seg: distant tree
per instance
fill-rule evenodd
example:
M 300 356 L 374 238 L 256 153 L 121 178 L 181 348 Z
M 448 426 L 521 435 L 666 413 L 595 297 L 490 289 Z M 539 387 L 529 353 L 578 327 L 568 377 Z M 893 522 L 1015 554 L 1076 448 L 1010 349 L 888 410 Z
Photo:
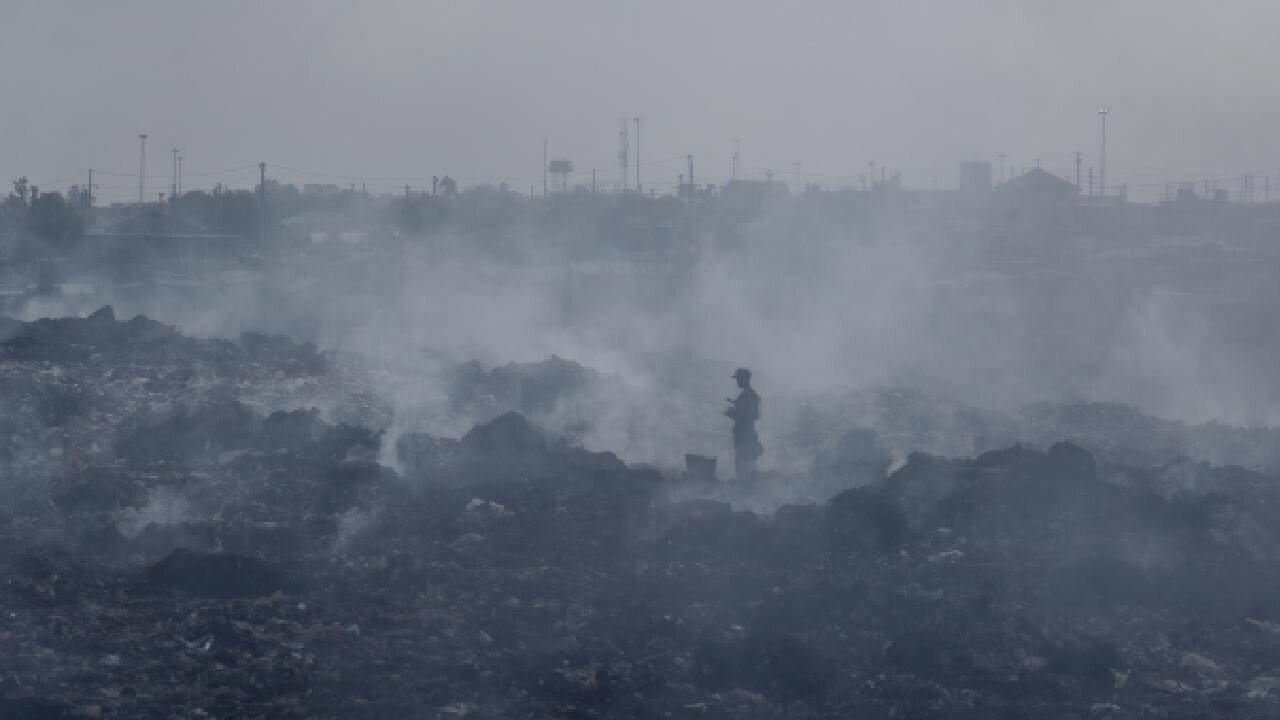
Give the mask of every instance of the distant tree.
M 439 183 L 439 192 L 446 197 L 455 197 L 458 193 L 458 182 L 448 175 L 442 177 Z
M 222 233 L 239 235 L 247 237 L 255 234 L 259 222 L 257 193 L 246 190 L 229 190 L 218 184 L 212 193 L 193 191 L 184 195 L 182 205 L 193 213 L 194 218 L 208 227 Z
M 391 222 L 402 230 L 414 234 L 428 233 L 446 224 L 453 217 L 452 202 L 442 197 L 423 194 L 394 199 L 390 204 L 389 209 Z
M 498 250 L 505 244 L 506 237 L 516 224 L 523 206 L 519 195 L 495 189 L 491 186 L 483 185 L 460 194 L 456 200 L 453 225 L 462 236 L 489 249 Z
M 9 227 L 21 226 L 25 221 L 30 195 L 30 190 L 27 178 L 25 176 L 13 181 L 13 190 L 0 205 L 0 221 Z
M 39 194 L 33 191 L 26 219 L 26 228 L 36 241 L 44 243 L 56 249 L 65 251 L 76 247 L 83 238 L 85 226 L 85 219 L 79 208 L 72 203 L 67 202 L 59 192 Z

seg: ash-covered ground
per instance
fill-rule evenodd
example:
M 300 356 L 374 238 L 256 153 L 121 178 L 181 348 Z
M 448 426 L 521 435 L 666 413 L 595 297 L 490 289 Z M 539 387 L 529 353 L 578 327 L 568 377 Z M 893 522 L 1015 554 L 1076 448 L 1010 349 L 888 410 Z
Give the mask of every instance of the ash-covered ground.
M 1280 715 L 1280 535 L 1273 518 L 1280 505 L 1280 432 L 1161 421 L 1119 404 L 1039 404 L 1008 412 L 977 409 L 902 388 L 845 390 L 812 397 L 770 398 L 765 471 L 749 485 L 687 476 L 677 461 L 684 452 L 722 452 L 727 428 L 716 407 L 677 407 L 680 388 L 642 414 L 626 414 L 627 382 L 562 358 L 497 368 L 416 358 L 396 368 L 358 361 L 282 337 L 248 334 L 235 341 L 193 338 L 141 316 L 124 320 L 105 308 L 89 317 L 2 323 L 0 349 L 0 717 L 11 718 L 649 718 L 1271 718 Z M 704 437 L 669 425 L 675 416 L 705 418 Z

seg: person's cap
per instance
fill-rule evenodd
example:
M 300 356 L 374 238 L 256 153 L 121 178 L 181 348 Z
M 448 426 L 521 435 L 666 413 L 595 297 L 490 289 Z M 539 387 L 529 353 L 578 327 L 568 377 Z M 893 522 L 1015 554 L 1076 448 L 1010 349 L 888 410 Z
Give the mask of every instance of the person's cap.
M 744 368 L 738 368 L 731 377 L 737 379 L 741 377 L 749 379 L 752 374 L 751 370 Z

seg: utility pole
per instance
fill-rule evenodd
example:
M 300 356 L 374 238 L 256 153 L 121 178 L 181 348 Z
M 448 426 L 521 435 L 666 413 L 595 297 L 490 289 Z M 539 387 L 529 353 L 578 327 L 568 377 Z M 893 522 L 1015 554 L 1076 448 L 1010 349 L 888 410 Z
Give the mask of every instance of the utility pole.
M 688 173 L 690 192 L 692 192 L 694 185 L 694 173 L 693 154 L 687 154 L 688 168 L 689 172 Z
M 547 183 L 548 159 L 548 140 L 544 136 L 543 149 L 542 178 L 543 190 L 543 195 L 544 197 L 548 194 Z
M 87 187 L 88 197 L 88 205 L 91 209 L 93 206 L 93 191 L 94 187 L 93 180 L 93 170 L 91 167 L 88 171 L 88 183 Z
M 628 190 L 629 166 L 629 161 L 630 155 L 628 133 L 628 121 L 624 116 L 620 123 L 618 160 L 621 179 L 621 189 L 624 193 Z
M 1094 192 L 1094 168 L 1090 166 L 1088 175 L 1089 191 L 1089 196 L 1093 198 Z
M 1104 108 L 1097 111 L 1101 121 L 1100 152 L 1099 181 L 1100 195 L 1106 197 L 1105 173 L 1106 169 L 1106 120 L 1109 110 Z
M 1082 153 L 1078 151 L 1075 154 L 1076 177 L 1077 195 L 1079 195 L 1081 190 L 1081 171 Z
M 1002 185 L 1005 181 L 1005 163 L 1006 153 L 1000 153 L 998 156 L 1000 163 L 1000 181 Z
M 593 168 L 592 171 L 592 192 L 594 195 L 597 191 L 597 170 Z
M 732 171 L 732 180 L 736 181 L 737 180 L 740 157 L 740 139 L 735 139 L 735 151 L 733 156 Z
M 634 119 L 636 127 L 636 188 L 638 193 L 642 194 L 643 191 L 641 182 L 640 173 L 641 158 L 640 151 L 640 129 L 643 118 L 637 115 Z
M 177 189 L 180 196 L 182 193 L 182 174 L 183 156 L 179 155 L 177 158 L 178 167 L 177 180 Z
M 145 152 L 146 140 L 148 136 L 144 133 L 138 135 L 141 143 L 140 160 L 139 185 L 139 204 L 144 203 L 145 181 Z
M 259 198 L 259 209 L 260 231 L 259 240 L 260 244 L 265 242 L 265 231 L 266 223 L 265 219 L 266 203 L 265 174 L 266 162 L 259 162 L 260 175 Z
M 172 157 L 172 178 L 170 198 L 171 202 L 176 202 L 178 183 L 178 169 L 178 149 L 174 147 L 171 151 Z

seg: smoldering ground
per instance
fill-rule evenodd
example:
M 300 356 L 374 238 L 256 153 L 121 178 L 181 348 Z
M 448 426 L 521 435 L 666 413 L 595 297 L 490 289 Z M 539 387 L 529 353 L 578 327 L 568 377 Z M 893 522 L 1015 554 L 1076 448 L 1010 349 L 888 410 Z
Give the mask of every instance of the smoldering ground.
M 814 474 L 787 476 L 803 491 L 827 490 L 832 498 L 740 493 L 727 497 L 740 507 L 763 497 L 759 514 L 683 490 L 682 480 L 579 447 L 503 408 L 511 404 L 551 418 L 564 404 L 559 392 L 610 380 L 569 360 L 455 368 L 442 411 L 496 416 L 455 439 L 408 430 L 397 436 L 325 420 L 319 410 L 265 411 L 268 404 L 297 404 L 290 388 L 342 390 L 358 378 L 335 357 L 283 338 L 191 339 L 145 318 L 120 320 L 104 309 L 87 318 L 24 323 L 0 348 L 7 417 L 21 420 L 4 439 L 6 507 L 0 515 L 6 654 L 0 709 L 7 713 L 139 715 L 158 705 L 230 715 L 335 712 L 345 717 L 427 714 L 648 716 L 709 708 L 743 717 L 818 716 L 868 711 L 889 717 L 922 703 L 960 717 L 1139 706 L 1173 717 L 1274 715 L 1275 585 L 1265 571 L 1280 555 L 1269 511 L 1280 499 L 1269 475 L 1188 460 L 1150 464 L 1194 440 L 1238 459 L 1248 445 L 1276 448 L 1276 438 L 1176 425 L 1113 407 L 1051 405 L 1005 422 L 904 389 L 845 395 L 803 412 L 792 445 L 814 451 Z M 882 440 L 920 447 L 947 434 L 943 418 L 962 428 L 1037 440 L 1075 429 L 1101 429 L 1088 444 L 1042 442 L 1047 452 L 1016 445 L 960 460 L 913 452 L 896 470 Z M 821 439 L 854 418 L 881 431 L 844 432 L 829 448 Z M 389 441 L 396 446 L 397 473 L 377 462 Z M 351 386 L 329 412 L 362 402 Z
M 12 311 L 20 317 L 88 311 L 110 301 L 123 317 L 141 312 L 199 335 L 235 337 L 242 331 L 281 332 L 339 354 L 374 379 L 372 391 L 393 409 L 387 428 L 458 436 L 482 416 L 453 416 L 440 410 L 449 393 L 449 369 L 474 358 L 487 367 L 559 357 L 575 361 L 607 378 L 540 412 L 556 431 L 570 427 L 589 447 L 613 450 L 630 461 L 676 466 L 687 451 L 729 457 L 726 423 L 719 413 L 733 388 L 726 375 L 736 366 L 752 366 L 766 403 L 761 431 L 774 459 L 784 458 L 799 410 L 845 391 L 899 386 L 986 411 L 1008 412 L 1035 401 L 1123 402 L 1171 420 L 1263 425 L 1274 419 L 1280 391 L 1264 360 L 1273 344 L 1268 333 L 1240 335 L 1233 326 L 1264 326 L 1270 296 L 1242 301 L 1227 275 L 1186 278 L 1204 254 L 1168 254 L 1166 271 L 1137 270 L 1147 259 L 1127 259 L 1083 239 L 1027 237 L 1013 256 L 976 235 L 927 224 L 851 222 L 829 201 L 803 196 L 727 225 L 668 208 L 688 248 L 650 260 L 607 250 L 583 258 L 574 249 L 602 228 L 594 220 L 549 223 L 528 200 L 513 199 L 518 216 L 490 242 L 449 229 L 427 236 L 405 235 L 351 257 L 321 255 L 250 271 L 235 271 L 203 285 L 159 284 L 122 289 L 82 266 L 65 278 L 97 292 L 36 297 Z M 574 198 L 580 219 L 633 206 L 634 199 L 586 196 Z M 1221 247 L 1207 249 L 1230 267 L 1274 262 L 1253 248 Z M 956 450 L 970 442 L 960 436 L 930 449 Z

